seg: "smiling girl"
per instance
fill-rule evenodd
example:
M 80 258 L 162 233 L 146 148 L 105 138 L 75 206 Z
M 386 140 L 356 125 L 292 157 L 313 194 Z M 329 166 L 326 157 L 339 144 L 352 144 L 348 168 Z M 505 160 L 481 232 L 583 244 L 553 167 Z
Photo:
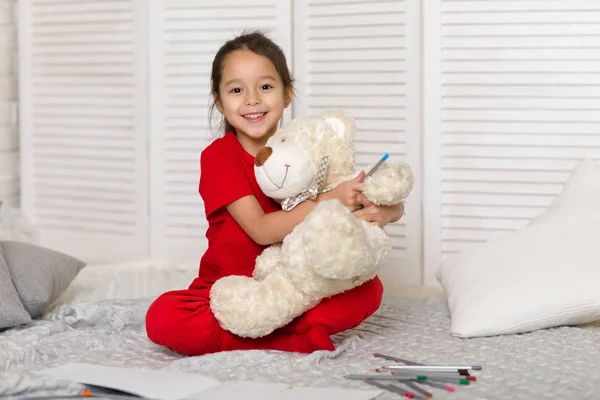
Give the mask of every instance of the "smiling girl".
M 268 245 L 279 242 L 314 209 L 318 202 L 328 199 L 337 199 L 359 217 L 382 226 L 398 220 L 403 213 L 403 207 L 376 207 L 361 196 L 363 172 L 353 180 L 345 182 L 314 200 L 305 201 L 288 212 L 282 211 L 279 204 L 265 195 L 258 186 L 254 173 L 255 156 L 275 132 L 285 110 L 291 103 L 293 96 L 293 83 L 283 51 L 262 33 L 252 32 L 237 37 L 225 43 L 218 51 L 212 64 L 211 78 L 213 105 L 223 117 L 224 135 L 209 145 L 201 154 L 199 191 L 204 203 L 206 217 L 209 225 L 206 233 L 208 247 L 200 262 L 199 274 L 187 290 L 178 290 L 165 293 L 155 300 L 147 312 L 146 324 L 148 337 L 154 342 L 183 354 L 198 355 L 220 351 L 247 349 L 270 349 L 308 353 L 317 350 L 334 350 L 330 335 L 355 327 L 377 310 L 383 296 L 383 287 L 378 277 L 361 286 L 325 300 L 286 326 L 264 337 L 255 339 L 242 338 L 222 329 L 211 312 L 209 300 L 210 290 L 215 281 L 224 276 L 233 275 L 252 276 L 256 258 Z

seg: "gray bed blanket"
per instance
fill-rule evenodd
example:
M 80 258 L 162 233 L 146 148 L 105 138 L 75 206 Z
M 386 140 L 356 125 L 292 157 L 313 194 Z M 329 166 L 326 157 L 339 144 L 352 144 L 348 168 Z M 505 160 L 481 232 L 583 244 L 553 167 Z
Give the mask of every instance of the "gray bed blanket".
M 386 297 L 379 311 L 357 328 L 333 337 L 337 348 L 332 352 L 322 351 L 307 355 L 269 351 L 240 351 L 219 353 L 198 357 L 183 357 L 149 342 L 145 335 L 144 316 L 151 299 L 90 302 L 63 305 L 59 310 L 18 329 L 13 329 L 0 334 L 0 396 L 74 394 L 82 388 L 77 384 L 42 378 L 29 372 L 72 362 L 82 362 L 113 366 L 125 366 L 194 372 L 221 380 L 260 380 L 326 387 L 371 387 L 361 382 L 344 380 L 343 375 L 367 373 L 373 368 L 389 363 L 372 356 L 373 351 L 426 363 L 458 363 L 479 364 L 484 367 L 474 385 L 458 387 L 455 394 L 433 389 L 434 399 L 542 399 L 550 398 L 585 399 L 600 398 L 600 326 L 564 327 L 525 334 L 486 338 L 458 339 L 449 334 L 449 316 L 445 301 L 437 298 L 409 299 Z M 386 394 L 383 399 L 401 398 L 396 395 Z

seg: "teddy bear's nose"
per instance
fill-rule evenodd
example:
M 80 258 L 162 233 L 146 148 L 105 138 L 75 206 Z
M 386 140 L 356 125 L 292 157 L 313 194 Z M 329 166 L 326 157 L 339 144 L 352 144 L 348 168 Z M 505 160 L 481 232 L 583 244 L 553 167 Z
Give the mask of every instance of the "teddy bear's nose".
M 264 165 L 264 164 L 271 155 L 273 151 L 271 147 L 264 147 L 256 154 L 255 161 L 255 165 L 260 167 Z

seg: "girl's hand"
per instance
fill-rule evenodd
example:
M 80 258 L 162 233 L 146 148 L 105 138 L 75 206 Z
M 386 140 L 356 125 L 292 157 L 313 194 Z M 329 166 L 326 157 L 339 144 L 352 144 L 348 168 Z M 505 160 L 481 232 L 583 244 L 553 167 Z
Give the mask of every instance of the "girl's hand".
M 353 212 L 354 215 L 359 219 L 375 224 L 380 227 L 383 227 L 390 223 L 398 221 L 404 213 L 404 203 L 392 206 L 378 206 L 368 201 L 361 193 L 357 198 L 357 199 L 363 207 Z
M 330 191 L 325 193 L 320 196 L 321 200 L 334 199 L 339 200 L 343 205 L 347 207 L 352 211 L 358 210 L 362 206 L 360 201 L 358 199 L 364 189 L 364 185 L 362 181 L 365 175 L 365 171 L 361 171 L 358 176 L 348 181 L 343 182 Z

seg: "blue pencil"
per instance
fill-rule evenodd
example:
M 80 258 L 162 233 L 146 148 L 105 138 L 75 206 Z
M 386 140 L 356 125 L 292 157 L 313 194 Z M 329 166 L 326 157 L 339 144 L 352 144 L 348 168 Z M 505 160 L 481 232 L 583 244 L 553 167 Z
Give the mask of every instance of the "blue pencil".
M 373 167 L 370 171 L 366 174 L 364 179 L 365 179 L 372 175 L 382 164 L 389 156 L 389 155 L 387 152 Z

